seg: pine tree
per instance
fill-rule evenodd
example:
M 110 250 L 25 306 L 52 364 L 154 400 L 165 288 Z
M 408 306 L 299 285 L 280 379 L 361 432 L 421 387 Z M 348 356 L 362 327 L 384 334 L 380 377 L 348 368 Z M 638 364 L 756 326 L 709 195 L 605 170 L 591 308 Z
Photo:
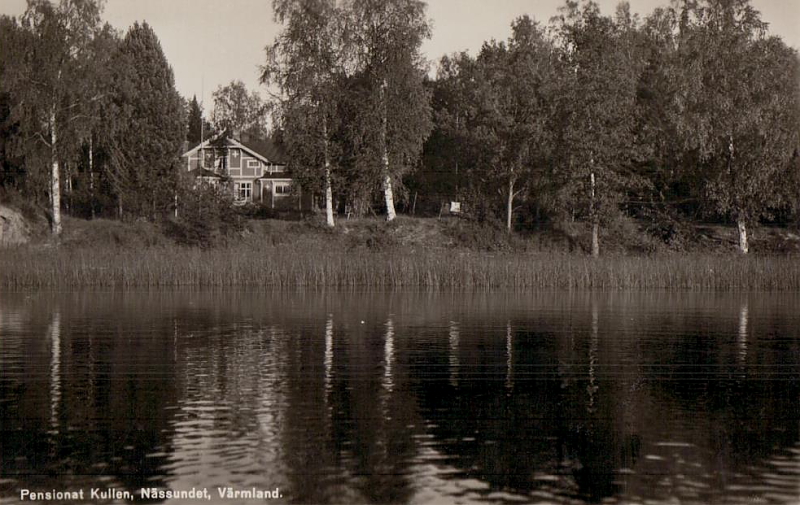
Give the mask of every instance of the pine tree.
M 203 122 L 202 110 L 197 100 L 196 96 L 193 96 L 191 101 L 189 102 L 188 113 L 188 123 L 187 140 L 191 146 L 198 144 L 200 142 L 204 132 L 203 131 L 204 127 Z
M 164 55 L 157 36 L 146 22 L 141 24 L 135 23 L 128 31 L 122 43 L 116 63 L 114 112 L 120 118 L 122 126 L 114 139 L 112 180 L 120 202 L 120 208 L 135 215 L 155 219 L 166 212 L 174 202 L 178 180 L 178 163 L 181 149 L 186 133 L 186 123 L 182 108 L 182 101 L 174 86 L 173 73 Z

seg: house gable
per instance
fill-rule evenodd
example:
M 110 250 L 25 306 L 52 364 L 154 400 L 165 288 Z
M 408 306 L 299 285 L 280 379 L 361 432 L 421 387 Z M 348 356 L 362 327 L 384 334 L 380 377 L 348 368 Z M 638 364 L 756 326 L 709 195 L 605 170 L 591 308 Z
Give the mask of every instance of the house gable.
M 238 139 L 221 135 L 217 135 L 197 145 L 183 153 L 182 158 L 186 158 L 186 166 L 190 174 L 207 179 L 213 174 L 225 181 L 223 186 L 233 193 L 236 200 L 240 202 L 252 202 L 259 201 L 272 207 L 292 199 L 286 197 L 296 196 L 300 205 L 299 197 L 291 190 L 292 180 L 288 173 L 284 155 L 280 148 L 270 142 L 253 139 Z
M 229 136 L 226 140 L 226 149 L 238 149 L 251 158 L 256 159 L 265 165 L 285 166 L 284 162 L 278 159 L 280 156 L 276 148 L 269 143 L 263 142 L 259 142 L 261 149 L 265 151 L 270 150 L 275 152 L 269 153 L 269 157 L 265 154 L 258 152 L 252 147 L 245 144 Z M 198 151 L 202 149 L 203 151 L 216 147 L 211 143 L 219 140 L 219 135 L 204 141 L 183 154 L 182 157 L 199 159 L 199 155 Z

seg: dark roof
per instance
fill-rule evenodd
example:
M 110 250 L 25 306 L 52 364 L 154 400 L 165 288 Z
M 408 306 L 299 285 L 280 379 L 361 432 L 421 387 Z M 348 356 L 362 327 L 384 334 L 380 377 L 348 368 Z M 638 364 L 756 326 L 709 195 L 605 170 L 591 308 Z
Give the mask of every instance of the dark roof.
M 247 141 L 240 141 L 243 145 L 264 157 L 274 164 L 286 164 L 287 157 L 284 150 L 278 145 L 270 140 L 249 138 Z
M 210 140 L 209 144 L 213 147 L 221 148 L 229 145 L 229 138 L 234 138 L 244 146 L 269 160 L 272 163 L 285 165 L 288 158 L 281 146 L 268 139 L 257 139 L 243 134 L 243 138 L 229 137 L 227 133 L 218 135 Z M 200 142 L 186 149 L 185 148 L 184 153 L 199 146 Z

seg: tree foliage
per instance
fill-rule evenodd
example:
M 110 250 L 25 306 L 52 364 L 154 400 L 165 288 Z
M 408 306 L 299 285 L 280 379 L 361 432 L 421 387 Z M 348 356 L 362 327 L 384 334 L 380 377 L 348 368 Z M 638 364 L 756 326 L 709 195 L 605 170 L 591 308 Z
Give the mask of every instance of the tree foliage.
M 113 184 L 124 210 L 136 216 L 155 218 L 165 213 L 172 207 L 177 189 L 178 161 L 186 132 L 186 119 L 183 113 L 182 101 L 174 87 L 174 79 L 172 71 L 166 60 L 156 35 L 147 23 L 135 23 L 129 30 L 122 43 L 116 62 L 114 113 L 119 119 L 120 128 L 117 135 L 112 140 Z
M 480 149 L 476 158 L 479 164 L 477 174 L 481 184 L 494 188 L 505 197 L 506 227 L 511 231 L 514 203 L 518 195 L 531 188 L 544 173 L 553 151 L 554 138 L 552 125 L 554 108 L 555 48 L 541 27 L 526 15 L 512 22 L 512 35 L 507 44 L 494 42 L 485 43 L 476 61 L 475 92 L 473 100 L 478 107 L 472 120 L 472 134 L 470 138 Z
M 513 21 L 508 41 L 487 41 L 477 55 L 457 54 L 441 59 L 436 79 L 430 79 L 420 46 L 432 33 L 422 0 L 273 0 L 273 11 L 283 30 L 268 49 L 261 79 L 277 97 L 271 106 L 294 179 L 308 191 L 324 194 L 327 223 L 332 226 L 334 209 L 371 213 L 381 199 L 388 219 L 393 219 L 396 194 L 403 200 L 406 185 L 430 200 L 464 199 L 470 212 L 481 218 L 504 218 L 509 229 L 524 229 L 541 210 L 550 221 L 583 220 L 592 230 L 592 252 L 599 254 L 599 230 L 625 215 L 651 221 L 705 218 L 738 224 L 741 251 L 748 251 L 747 230 L 760 221 L 800 216 L 800 60 L 796 51 L 772 35 L 749 0 L 675 0 L 641 20 L 623 2 L 612 16 L 603 14 L 594 0 L 566 0 L 559 14 L 545 27 L 524 16 Z M 14 188 L 49 209 L 53 232 L 59 233 L 61 209 L 77 215 L 117 212 L 128 216 L 157 218 L 171 211 L 177 199 L 185 198 L 187 210 L 199 201 L 178 186 L 176 165 L 183 141 L 199 142 L 205 123 L 196 97 L 185 103 L 175 91 L 173 75 L 154 32 L 146 23 L 134 25 L 123 38 L 101 19 L 103 0 L 31 0 L 20 18 L 0 17 L 0 186 Z M 267 105 L 239 80 L 215 90 L 213 117 L 216 130 L 266 137 Z
M 766 36 L 766 25 L 747 0 L 707 0 L 683 4 L 677 51 L 682 74 L 681 85 L 675 98 L 675 106 L 680 119 L 678 123 L 684 147 L 697 161 L 707 200 L 715 211 L 736 220 L 740 234 L 740 251 L 747 253 L 747 225 L 770 214 L 771 210 L 786 202 L 787 194 L 782 189 L 798 144 L 798 106 L 797 54 L 779 39 Z
M 593 227 L 592 254 L 599 255 L 599 225 L 614 215 L 627 187 L 641 182 L 632 170 L 639 156 L 636 98 L 637 83 L 643 64 L 638 50 L 630 45 L 637 43 L 634 33 L 636 20 L 630 17 L 623 7 L 616 20 L 600 13 L 598 4 L 590 0 L 582 5 L 568 1 L 556 23 L 561 53 L 558 134 L 560 144 L 558 164 L 562 200 L 576 212 L 589 220 Z
M 200 143 L 201 139 L 208 138 L 212 135 L 211 127 L 204 117 L 202 108 L 195 95 L 187 104 L 187 109 L 186 113 L 188 121 L 187 126 L 187 140 L 191 146 Z
M 267 132 L 266 121 L 267 116 L 265 104 L 257 92 L 249 92 L 243 82 L 238 79 L 225 86 L 221 86 L 213 93 L 214 107 L 212 115 L 212 120 L 215 130 L 219 132 L 227 131 L 231 133 L 248 133 L 254 136 L 264 138 Z
M 325 195 L 326 221 L 329 226 L 334 226 L 333 209 L 334 179 L 338 177 L 341 150 L 336 135 L 341 126 L 340 103 L 344 89 L 349 46 L 347 38 L 343 8 L 332 0 L 277 0 L 272 3 L 276 19 L 284 25 L 284 29 L 272 46 L 267 48 L 267 62 L 262 68 L 262 82 L 268 85 L 275 84 L 281 92 L 280 119 L 285 146 L 289 154 L 290 169 L 301 184 L 310 191 L 321 191 Z
M 356 80 L 360 85 L 357 89 L 360 99 L 354 105 L 355 120 L 348 124 L 348 132 L 355 149 L 355 168 L 361 172 L 370 173 L 382 184 L 388 220 L 394 219 L 394 188 L 401 188 L 403 176 L 415 168 L 420 158 L 423 145 L 432 128 L 429 92 L 423 85 L 425 67 L 419 52 L 423 40 L 430 37 L 430 26 L 425 14 L 426 4 L 418 0 L 353 0 L 350 6 L 348 23 L 355 48 Z
M 81 140 L 85 135 L 92 118 L 90 103 L 97 99 L 92 80 L 92 43 L 100 28 L 100 16 L 103 6 L 100 0 L 62 0 L 57 4 L 44 0 L 30 0 L 26 10 L 18 23 L 6 19 L 3 24 L 4 37 L 14 50 L 3 62 L 3 91 L 9 106 L 7 120 L 18 127 L 20 134 L 12 143 L 12 149 L 26 160 L 28 191 L 40 198 L 46 194 L 49 201 L 51 228 L 55 237 L 61 233 L 61 212 L 62 174 L 67 160 L 75 157 Z

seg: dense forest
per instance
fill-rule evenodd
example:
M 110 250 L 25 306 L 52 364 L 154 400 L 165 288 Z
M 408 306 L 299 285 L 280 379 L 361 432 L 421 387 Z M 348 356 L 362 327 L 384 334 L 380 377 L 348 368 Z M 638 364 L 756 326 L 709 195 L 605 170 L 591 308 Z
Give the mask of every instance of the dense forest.
M 219 219 L 234 211 L 231 199 L 184 179 L 178 159 L 184 147 L 216 133 L 247 130 L 283 144 L 293 177 L 304 190 L 314 192 L 327 225 L 334 228 L 337 215 L 382 213 L 391 221 L 398 212 L 437 215 L 443 202 L 458 201 L 471 219 L 501 222 L 511 233 L 576 221 L 591 228 L 593 256 L 600 253 L 600 229 L 622 218 L 648 223 L 651 232 L 666 242 L 679 224 L 701 220 L 736 224 L 741 252 L 748 252 L 748 230 L 761 223 L 795 224 L 800 216 L 800 60 L 796 51 L 770 32 L 748 0 L 676 0 L 640 18 L 623 2 L 608 16 L 594 2 L 567 0 L 556 17 L 544 24 L 525 16 L 512 20 L 510 39 L 486 41 L 476 56 L 460 52 L 430 63 L 421 56 L 421 44 L 432 35 L 424 1 L 416 0 L 273 0 L 273 13 L 282 30 L 266 50 L 260 76 L 271 98 L 265 100 L 236 80 L 214 92 L 213 112 L 207 117 L 195 98 L 180 97 L 157 35 L 145 21 L 120 34 L 102 20 L 101 0 L 30 0 L 22 17 L 0 16 L 0 189 L 5 196 L 47 209 L 53 235 L 61 232 L 61 212 L 84 218 L 167 220 Z

